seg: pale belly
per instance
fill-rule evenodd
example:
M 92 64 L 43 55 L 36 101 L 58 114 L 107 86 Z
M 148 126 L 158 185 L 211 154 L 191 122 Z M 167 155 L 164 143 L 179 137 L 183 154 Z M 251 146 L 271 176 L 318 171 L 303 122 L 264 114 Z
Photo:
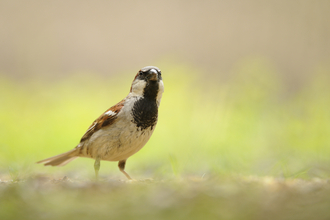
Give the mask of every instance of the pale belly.
M 147 128 L 142 130 L 136 127 L 136 124 L 127 121 L 118 122 L 115 126 L 110 126 L 109 128 L 101 129 L 93 134 L 90 139 L 81 146 L 83 149 L 80 156 L 84 157 L 95 158 L 99 157 L 102 160 L 112 161 L 116 161 L 125 160 L 140 150 L 147 142 L 151 136 L 155 128 L 155 126 Z

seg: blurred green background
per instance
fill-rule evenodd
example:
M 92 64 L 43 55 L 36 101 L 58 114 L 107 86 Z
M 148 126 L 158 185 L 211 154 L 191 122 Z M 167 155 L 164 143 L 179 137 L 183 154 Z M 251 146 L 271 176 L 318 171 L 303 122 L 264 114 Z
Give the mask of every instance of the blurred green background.
M 204 178 L 225 177 L 229 175 L 256 176 L 271 176 L 280 178 L 327 179 L 330 174 L 330 28 L 329 1 L 211 1 L 80 1 L 76 0 L 66 1 L 12 1 L 0 0 L 0 180 L 24 180 L 40 175 L 58 178 L 65 176 L 75 179 L 88 180 L 94 178 L 93 159 L 80 158 L 64 167 L 45 167 L 34 162 L 69 150 L 77 145 L 81 137 L 95 118 L 127 95 L 134 76 L 139 69 L 148 65 L 156 65 L 162 70 L 165 90 L 160 108 L 158 125 L 150 141 L 140 152 L 128 159 L 126 170 L 135 179 L 153 178 L 157 180 L 179 178 Z M 114 162 L 101 162 L 100 176 L 112 180 L 125 179 Z
M 79 159 L 63 168 L 45 168 L 33 162 L 68 150 L 74 147 L 93 120 L 105 110 L 126 96 L 135 73 L 145 65 L 155 65 L 163 70 L 165 91 L 160 110 L 159 124 L 151 140 L 144 149 L 128 161 L 127 169 L 133 176 L 194 175 L 228 172 L 261 175 L 292 176 L 312 177 L 329 175 L 330 131 L 329 95 L 330 47 L 329 3 L 325 1 L 270 1 L 266 2 L 252 1 L 247 2 L 215 1 L 204 2 L 192 1 L 144 1 L 140 2 L 126 1 L 117 2 L 111 1 L 58 1 L 54 2 L 34 1 L 0 1 L 0 55 L 1 155 L 1 176 L 12 175 L 20 176 L 27 174 L 26 170 L 45 172 L 75 171 L 91 175 L 93 160 Z M 104 162 L 101 171 L 104 175 L 118 175 L 116 164 Z
M 160 178 L 178 175 L 196 175 L 234 173 L 250 175 L 272 175 L 282 177 L 329 177 L 330 139 L 330 104 L 329 71 L 321 68 L 314 71 L 313 78 L 296 91 L 290 93 L 284 90 L 285 83 L 269 63 L 259 58 L 246 60 L 238 65 L 230 80 L 218 81 L 211 76 L 206 77 L 202 72 L 187 66 L 170 63 L 156 63 L 163 68 L 165 91 L 159 113 L 159 123 L 153 136 L 144 149 L 128 160 L 127 169 L 132 176 Z M 105 78 L 93 74 L 80 72 L 66 77 L 59 81 L 42 81 L 32 80 L 16 81 L 2 75 L 1 82 L 1 150 L 1 176 L 23 178 L 35 171 L 47 173 L 74 171 L 77 176 L 94 177 L 93 160 L 81 158 L 61 168 L 45 167 L 34 162 L 69 150 L 78 144 L 82 135 L 97 116 L 127 95 L 135 70 L 126 73 Z M 113 178 L 125 178 L 118 170 L 116 163 L 102 162 L 101 174 Z

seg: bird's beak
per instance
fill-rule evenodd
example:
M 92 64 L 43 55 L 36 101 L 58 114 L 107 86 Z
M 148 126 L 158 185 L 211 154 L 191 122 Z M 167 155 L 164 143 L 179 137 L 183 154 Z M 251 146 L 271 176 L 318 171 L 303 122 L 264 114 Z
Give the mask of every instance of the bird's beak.
M 149 80 L 152 81 L 157 81 L 158 79 L 158 72 L 157 74 L 156 70 L 152 70 L 154 69 L 150 70 L 148 77 Z

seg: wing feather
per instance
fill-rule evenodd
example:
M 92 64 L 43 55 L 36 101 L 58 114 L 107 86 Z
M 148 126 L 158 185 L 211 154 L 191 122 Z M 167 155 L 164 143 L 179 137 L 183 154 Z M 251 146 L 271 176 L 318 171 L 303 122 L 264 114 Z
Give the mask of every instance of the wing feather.
M 104 112 L 100 117 L 95 120 L 85 133 L 81 139 L 80 142 L 86 141 L 88 139 L 97 131 L 107 126 L 111 126 L 115 121 L 117 118 L 117 116 L 120 111 L 123 107 L 124 105 L 125 99 L 124 99 Z

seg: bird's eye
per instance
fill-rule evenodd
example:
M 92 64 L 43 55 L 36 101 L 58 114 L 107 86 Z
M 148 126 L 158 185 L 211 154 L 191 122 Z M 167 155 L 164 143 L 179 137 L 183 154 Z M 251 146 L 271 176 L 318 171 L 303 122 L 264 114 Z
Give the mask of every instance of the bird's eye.
M 140 70 L 139 75 L 142 76 L 143 74 L 142 70 L 141 72 Z
M 161 76 L 161 71 L 158 72 L 159 76 Z

